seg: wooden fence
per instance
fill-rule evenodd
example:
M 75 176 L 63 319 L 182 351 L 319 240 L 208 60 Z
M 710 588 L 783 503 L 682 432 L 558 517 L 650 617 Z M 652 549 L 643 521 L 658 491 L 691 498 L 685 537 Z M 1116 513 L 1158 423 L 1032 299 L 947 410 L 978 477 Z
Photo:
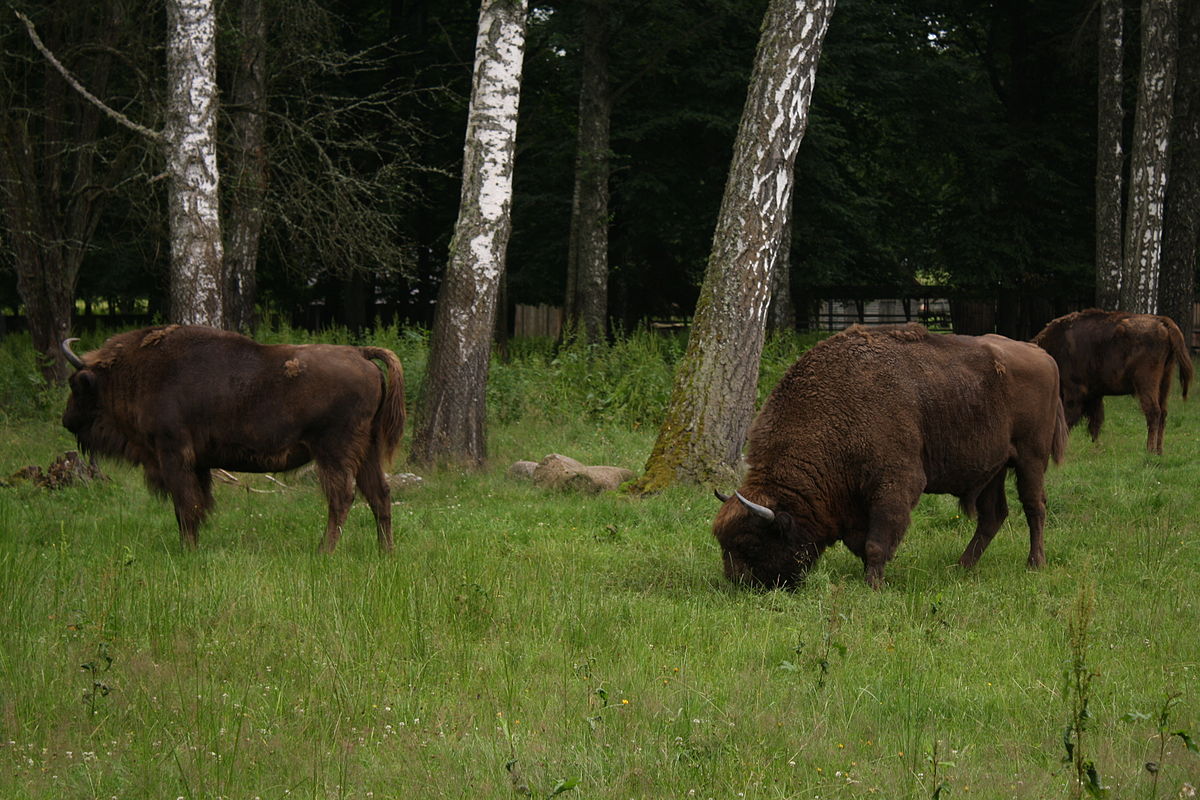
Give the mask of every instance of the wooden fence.
M 558 338 L 562 329 L 563 313 L 560 307 L 542 304 L 537 306 L 516 304 L 514 312 L 514 325 L 513 336 L 518 337 L 537 337 Z

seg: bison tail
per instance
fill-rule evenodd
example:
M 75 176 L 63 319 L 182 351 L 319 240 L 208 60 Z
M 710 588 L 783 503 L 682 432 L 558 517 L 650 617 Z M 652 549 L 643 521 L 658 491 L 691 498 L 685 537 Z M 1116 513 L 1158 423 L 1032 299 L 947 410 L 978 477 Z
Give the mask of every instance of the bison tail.
M 1069 435 L 1070 427 L 1067 422 L 1063 405 L 1060 398 L 1056 404 L 1056 416 L 1050 455 L 1055 464 L 1061 464 L 1065 456 Z
M 1169 327 L 1169 335 L 1171 343 L 1172 356 L 1178 365 L 1180 384 L 1183 398 L 1187 398 L 1190 383 L 1194 373 L 1194 368 L 1189 349 L 1179 328 L 1173 322 Z
M 360 350 L 364 358 L 380 361 L 385 366 L 386 380 L 386 389 L 382 400 L 374 418 L 372 432 L 373 444 L 377 448 L 384 471 L 390 471 L 404 429 L 406 413 L 403 369 L 400 360 L 391 350 L 379 347 L 363 346 Z

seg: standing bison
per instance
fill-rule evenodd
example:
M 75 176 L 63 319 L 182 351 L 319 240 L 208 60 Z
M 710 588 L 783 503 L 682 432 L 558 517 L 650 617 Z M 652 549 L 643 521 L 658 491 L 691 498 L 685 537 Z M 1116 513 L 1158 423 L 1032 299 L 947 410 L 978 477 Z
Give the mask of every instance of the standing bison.
M 1044 474 L 1049 458 L 1060 461 L 1066 448 L 1067 428 L 1058 392 L 1058 372 L 1053 359 L 1033 345 L 995 336 L 930 335 L 920 324 L 883 328 L 852 327 L 816 345 L 791 367 L 769 397 L 751 427 L 747 451 L 748 472 L 736 497 L 725 499 L 712 528 L 722 549 L 725 575 L 733 581 L 788 588 L 798 583 L 826 547 L 840 540 L 864 562 L 866 582 L 875 589 L 882 585 L 884 569 L 903 537 L 922 492 L 957 495 L 966 513 L 978 513 L 976 532 L 958 562 L 965 567 L 975 565 L 1006 517 L 1005 476 L 1012 467 L 1030 531 L 1029 567 L 1044 565 L 1043 528 L 1045 515 Z
M 184 548 L 196 548 L 199 526 L 213 504 L 210 469 L 220 468 L 249 472 L 285 471 L 314 460 L 330 510 L 320 551 L 334 551 L 357 486 L 367 499 L 375 518 L 379 545 L 384 551 L 392 548 L 391 499 L 384 473 L 401 438 L 405 417 L 402 367 L 395 354 L 384 348 L 325 345 L 261 345 L 241 335 L 204 327 L 168 325 L 127 332 L 109 338 L 101 348 L 78 357 L 69 348 L 74 338 L 63 343 L 63 352 L 77 370 L 70 378 L 70 394 L 62 421 L 86 452 L 123 459 L 143 467 L 148 487 L 172 498 Z M 371 359 L 384 364 L 382 372 Z
M 1092 440 L 1098 438 L 1104 419 L 1103 397 L 1107 395 L 1136 395 L 1147 423 L 1147 451 L 1162 455 L 1163 437 L 1173 367 L 1178 367 L 1182 394 L 1186 398 L 1194 369 L 1183 335 L 1173 320 L 1164 316 L 1089 309 L 1060 317 L 1052 321 L 1032 340 L 1053 356 L 1059 367 L 1061 378 L 1061 392 L 1068 424 L 1072 428 L 1086 415 Z

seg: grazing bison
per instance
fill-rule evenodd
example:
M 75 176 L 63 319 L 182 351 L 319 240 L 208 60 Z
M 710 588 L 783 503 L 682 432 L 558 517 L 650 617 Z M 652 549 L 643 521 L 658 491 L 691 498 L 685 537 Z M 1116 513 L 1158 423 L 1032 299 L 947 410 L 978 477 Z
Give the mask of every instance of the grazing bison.
M 840 539 L 864 563 L 867 584 L 880 588 L 885 568 L 903 537 L 922 492 L 957 495 L 966 513 L 978 513 L 976 532 L 958 562 L 968 568 L 976 563 L 1007 515 L 1005 476 L 1011 466 L 1030 530 L 1029 567 L 1044 565 L 1043 528 L 1045 515 L 1044 474 L 1049 458 L 1061 461 L 1068 433 L 1058 392 L 1058 373 L 1054 361 L 1037 347 L 998 336 L 931 335 L 919 324 L 881 328 L 854 326 L 816 345 L 791 367 L 769 397 L 751 427 L 747 451 L 748 472 L 735 498 L 725 498 L 712 529 L 722 549 L 725 575 L 733 581 L 790 588 L 800 581 L 824 549 Z
M 1178 366 L 1182 394 L 1185 399 L 1194 369 L 1182 332 L 1169 317 L 1091 309 L 1065 315 L 1052 321 L 1032 340 L 1053 356 L 1060 369 L 1061 393 L 1068 425 L 1074 427 L 1084 415 L 1088 418 L 1088 429 L 1093 441 L 1098 438 L 1104 419 L 1103 397 L 1107 395 L 1136 395 L 1147 423 L 1147 451 L 1162 455 L 1163 437 L 1173 367 Z
M 314 460 L 330 510 L 320 551 L 334 551 L 357 486 L 368 500 L 376 521 L 379 546 L 386 551 L 392 548 L 390 491 L 384 475 L 400 439 L 405 419 L 402 366 L 394 353 L 384 348 L 325 345 L 263 345 L 241 335 L 205 327 L 168 325 L 122 333 L 109 338 L 101 348 L 78 357 L 69 348 L 74 339 L 63 342 L 63 352 L 77 370 L 69 380 L 71 391 L 62 421 L 85 451 L 142 465 L 149 488 L 172 498 L 184 548 L 196 547 L 198 527 L 213 504 L 210 469 L 256 472 L 285 471 Z M 370 359 L 384 363 L 383 372 Z

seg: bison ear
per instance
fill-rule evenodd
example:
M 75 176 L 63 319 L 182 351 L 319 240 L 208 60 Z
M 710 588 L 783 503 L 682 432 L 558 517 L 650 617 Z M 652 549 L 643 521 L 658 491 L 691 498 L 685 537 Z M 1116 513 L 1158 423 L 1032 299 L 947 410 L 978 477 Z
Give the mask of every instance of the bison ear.
M 69 379 L 69 384 L 73 392 L 86 397 L 93 396 L 96 392 L 96 383 L 97 379 L 95 374 L 92 370 L 84 368 L 71 375 Z

